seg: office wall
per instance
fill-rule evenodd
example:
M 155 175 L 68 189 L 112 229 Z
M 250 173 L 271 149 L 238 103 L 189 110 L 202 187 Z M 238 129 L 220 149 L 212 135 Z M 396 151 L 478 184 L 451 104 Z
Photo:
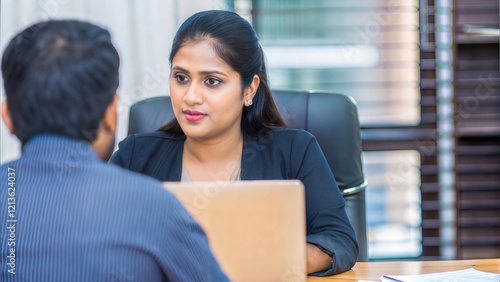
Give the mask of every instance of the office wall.
M 117 134 L 117 140 L 123 139 L 126 135 L 129 106 L 136 101 L 151 96 L 164 95 L 168 90 L 168 77 L 169 73 L 168 58 L 172 38 L 179 25 L 189 16 L 195 12 L 210 9 L 226 9 L 226 0 L 220 0 L 50 0 L 1 0 L 0 13 L 0 48 L 3 52 L 8 41 L 19 31 L 33 23 L 50 18 L 73 18 L 89 20 L 109 29 L 121 58 L 120 80 L 121 84 L 118 90 L 120 98 L 119 107 L 119 122 Z M 1 132 L 0 162 L 2 163 L 20 156 L 20 145 L 16 138 L 9 134 L 2 121 L 0 126 Z M 2 85 L 1 92 L 2 99 L 6 98 Z

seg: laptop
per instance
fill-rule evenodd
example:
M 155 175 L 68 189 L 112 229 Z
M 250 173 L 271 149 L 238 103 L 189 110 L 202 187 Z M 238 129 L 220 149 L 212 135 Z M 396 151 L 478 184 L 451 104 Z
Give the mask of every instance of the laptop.
M 210 245 L 215 256 L 225 273 L 234 281 L 306 281 L 306 231 L 304 186 L 299 180 L 260 180 L 258 181 L 212 182 L 164 182 L 164 187 L 175 194 L 179 200 L 199 223 L 206 232 Z

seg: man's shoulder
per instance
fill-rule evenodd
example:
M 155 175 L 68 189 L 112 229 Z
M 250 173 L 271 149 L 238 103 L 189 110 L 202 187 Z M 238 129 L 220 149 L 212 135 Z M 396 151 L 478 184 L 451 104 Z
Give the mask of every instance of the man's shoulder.
M 99 171 L 100 175 L 95 177 L 102 177 L 102 183 L 109 183 L 106 185 L 109 190 L 113 190 L 119 193 L 133 197 L 135 197 L 134 195 L 140 194 L 142 198 L 147 198 L 151 201 L 162 201 L 166 198 L 174 198 L 172 194 L 165 189 L 160 181 L 149 176 L 119 167 L 112 164 L 103 163 L 94 168 L 95 171 Z
M 0 165 L 0 169 L 1 171 L 6 170 L 10 167 L 11 167 L 14 162 L 15 164 L 15 161 L 10 161 L 6 163 Z
M 144 186 L 161 186 L 161 183 L 157 180 L 153 178 L 143 174 L 122 168 L 113 164 L 107 163 L 102 163 L 94 167 L 95 170 L 98 170 L 101 175 L 106 175 L 112 179 L 116 179 L 115 183 L 119 183 L 122 185 L 130 186 L 132 187 L 138 183 L 140 183 Z
M 17 159 L 11 160 L 0 165 L 0 173 L 4 173 L 2 174 L 2 178 L 5 173 L 10 173 L 11 175 L 16 173 L 19 166 L 23 166 L 25 164 L 30 162 L 26 161 L 21 156 Z

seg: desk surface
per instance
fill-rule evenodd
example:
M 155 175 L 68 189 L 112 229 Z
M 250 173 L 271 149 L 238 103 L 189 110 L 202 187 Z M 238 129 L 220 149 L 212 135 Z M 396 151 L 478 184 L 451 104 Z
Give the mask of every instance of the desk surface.
M 382 275 L 390 274 L 393 275 L 411 275 L 431 273 L 459 270 L 470 268 L 472 267 L 478 270 L 495 273 L 500 273 L 500 258 L 494 259 L 462 260 L 436 261 L 390 262 L 359 262 L 350 270 L 346 272 L 328 277 L 308 277 L 307 282 L 314 282 L 337 281 L 344 281 L 373 280 L 378 281 Z

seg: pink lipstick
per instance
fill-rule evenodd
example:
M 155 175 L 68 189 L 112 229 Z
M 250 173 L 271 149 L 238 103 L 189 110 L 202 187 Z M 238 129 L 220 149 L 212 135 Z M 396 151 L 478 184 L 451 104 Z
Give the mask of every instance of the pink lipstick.
M 191 110 L 185 109 L 187 110 L 183 110 L 183 112 L 187 120 L 190 121 L 194 122 L 198 121 L 202 119 L 207 115 L 203 113 L 195 110 Z

